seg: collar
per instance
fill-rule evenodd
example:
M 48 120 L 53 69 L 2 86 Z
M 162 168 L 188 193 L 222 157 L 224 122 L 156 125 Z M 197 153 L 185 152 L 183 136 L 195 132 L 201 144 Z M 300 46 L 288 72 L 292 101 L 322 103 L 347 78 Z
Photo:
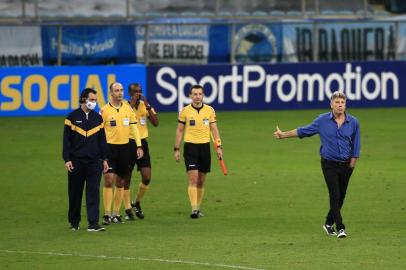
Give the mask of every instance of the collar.
M 349 116 L 345 111 L 344 115 L 345 113 L 345 118 L 344 122 L 347 123 L 351 122 L 350 121 L 350 117 Z M 329 113 L 329 117 L 331 120 L 335 120 L 334 118 L 334 114 L 331 112 Z
M 191 105 L 193 109 L 194 107 L 195 111 L 196 109 L 199 114 L 200 110 L 204 107 L 204 104 L 202 104 L 202 106 L 198 108 L 193 106 L 193 102 Z
M 122 101 L 119 108 L 118 106 L 118 108 L 114 106 L 109 102 L 108 105 L 109 103 L 109 107 L 110 106 L 118 111 L 119 111 L 119 109 L 123 106 L 123 102 Z

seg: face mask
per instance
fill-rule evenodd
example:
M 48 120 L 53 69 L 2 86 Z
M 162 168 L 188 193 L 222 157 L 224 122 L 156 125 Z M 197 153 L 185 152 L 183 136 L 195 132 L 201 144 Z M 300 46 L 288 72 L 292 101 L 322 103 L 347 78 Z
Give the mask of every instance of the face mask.
M 96 106 L 97 103 L 95 102 L 93 102 L 86 100 L 86 107 L 90 110 L 94 110 Z

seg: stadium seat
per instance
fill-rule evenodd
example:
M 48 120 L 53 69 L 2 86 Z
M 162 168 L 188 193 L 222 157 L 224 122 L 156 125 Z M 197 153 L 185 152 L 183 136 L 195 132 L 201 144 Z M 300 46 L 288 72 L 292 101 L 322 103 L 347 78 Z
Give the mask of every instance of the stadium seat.
M 0 18 L 17 18 L 22 16 L 22 5 L 19 0 L 15 2 L 2 2 L 0 6 Z
M 196 17 L 197 15 L 197 13 L 196 12 L 188 11 L 184 11 L 186 12 L 182 12 L 180 15 L 183 17 Z
M 349 10 L 341 10 L 337 12 L 338 15 L 343 16 L 354 16 L 355 14 L 353 11 Z
M 204 12 L 200 12 L 199 15 L 203 17 L 214 17 L 215 15 L 215 13 L 214 12 L 206 11 L 202 11 Z
M 278 10 L 272 10 L 270 13 L 271 16 L 284 16 L 286 15 L 284 11 Z
M 297 17 L 303 16 L 303 13 L 301 11 L 297 10 L 290 10 L 286 12 L 287 17 L 288 16 Z
M 229 11 L 220 11 L 219 10 L 218 15 L 224 17 L 230 17 L 234 15 Z
M 254 11 L 253 13 L 252 11 L 252 16 L 260 17 L 269 16 L 265 11 Z
M 337 16 L 337 12 L 334 10 L 322 10 L 320 13 L 321 15 L 326 16 Z
M 165 17 L 177 17 L 180 15 L 176 12 L 164 12 L 162 15 Z
M 243 17 L 246 16 L 250 16 L 250 13 L 245 11 L 237 11 L 236 13 L 235 11 L 235 16 Z

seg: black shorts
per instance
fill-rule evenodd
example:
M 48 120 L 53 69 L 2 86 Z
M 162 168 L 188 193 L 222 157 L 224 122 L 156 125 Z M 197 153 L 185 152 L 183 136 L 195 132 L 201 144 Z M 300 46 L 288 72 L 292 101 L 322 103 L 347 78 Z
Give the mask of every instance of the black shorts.
M 121 177 L 125 176 L 130 172 L 129 167 L 129 145 L 128 143 L 126 144 L 108 144 L 108 162 L 109 168 L 108 173 L 114 173 Z
M 129 149 L 130 167 L 130 171 L 133 171 L 136 163 L 138 172 L 141 168 L 151 168 L 151 163 L 149 151 L 148 143 L 146 139 L 142 139 L 141 141 L 144 154 L 142 158 L 137 160 L 137 156 L 136 152 L 137 146 L 135 140 L 131 139 L 130 138 Z
M 197 170 L 201 172 L 206 173 L 210 172 L 211 168 L 211 162 L 210 143 L 199 144 L 189 143 L 184 143 L 184 153 L 183 153 L 186 169 L 186 171 L 193 170 Z

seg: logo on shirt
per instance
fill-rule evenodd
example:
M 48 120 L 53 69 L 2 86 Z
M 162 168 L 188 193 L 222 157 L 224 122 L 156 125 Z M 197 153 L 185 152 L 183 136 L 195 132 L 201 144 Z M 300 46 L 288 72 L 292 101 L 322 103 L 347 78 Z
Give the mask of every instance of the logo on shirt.
M 112 127 L 117 126 L 117 124 L 116 120 L 110 120 L 110 126 Z
M 208 118 L 204 118 L 203 121 L 204 126 L 205 125 L 209 125 L 209 119 Z
M 191 119 L 189 122 L 190 126 L 195 126 L 196 122 L 194 119 Z

